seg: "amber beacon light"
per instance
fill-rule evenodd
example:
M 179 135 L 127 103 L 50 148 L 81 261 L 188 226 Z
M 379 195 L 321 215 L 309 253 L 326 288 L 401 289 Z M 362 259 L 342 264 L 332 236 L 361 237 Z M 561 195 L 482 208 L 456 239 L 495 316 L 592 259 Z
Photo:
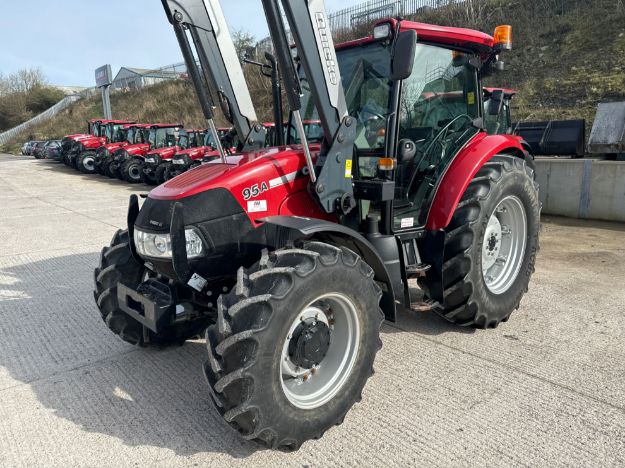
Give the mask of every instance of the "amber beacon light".
M 494 35 L 494 45 L 501 50 L 512 50 L 512 25 L 501 25 L 496 27 Z

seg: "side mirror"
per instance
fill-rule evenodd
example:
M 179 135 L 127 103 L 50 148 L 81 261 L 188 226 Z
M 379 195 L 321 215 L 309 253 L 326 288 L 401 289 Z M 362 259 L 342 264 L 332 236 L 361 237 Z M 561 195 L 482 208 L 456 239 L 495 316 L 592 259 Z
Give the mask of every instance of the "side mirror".
M 411 75 L 413 67 L 416 47 L 417 36 L 415 30 L 407 30 L 399 33 L 394 43 L 392 54 L 391 73 L 390 80 L 395 81 L 402 80 L 407 78 Z
M 499 115 L 503 106 L 504 94 L 502 90 L 494 90 L 488 102 L 487 111 L 488 115 L 495 116 Z

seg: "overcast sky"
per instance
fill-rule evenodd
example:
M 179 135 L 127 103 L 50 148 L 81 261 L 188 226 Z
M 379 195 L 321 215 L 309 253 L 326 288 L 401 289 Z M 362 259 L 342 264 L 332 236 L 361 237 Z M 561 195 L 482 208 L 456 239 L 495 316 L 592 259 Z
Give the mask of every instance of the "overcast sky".
M 0 73 L 5 75 L 21 68 L 40 67 L 50 83 L 59 85 L 94 86 L 94 69 L 101 65 L 110 63 L 115 75 L 120 66 L 144 68 L 154 68 L 182 61 L 173 30 L 167 21 L 160 0 L 22 0 L 2 2 L 0 14 Z M 260 39 L 268 34 L 260 0 L 221 0 L 222 5 L 231 31 L 240 29 L 248 32 Z M 326 0 L 326 9 L 331 12 L 360 3 L 364 0 Z

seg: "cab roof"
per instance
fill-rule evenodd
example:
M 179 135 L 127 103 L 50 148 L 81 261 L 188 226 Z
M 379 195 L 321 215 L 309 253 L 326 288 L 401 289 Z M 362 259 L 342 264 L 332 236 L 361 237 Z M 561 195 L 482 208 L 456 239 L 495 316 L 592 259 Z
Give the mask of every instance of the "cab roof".
M 438 26 L 430 24 L 411 21 L 401 20 L 400 31 L 415 30 L 417 35 L 418 42 L 438 43 L 454 47 L 469 49 L 478 53 L 488 53 L 492 51 L 494 46 L 494 38 L 487 34 L 479 31 L 463 28 Z M 373 36 L 367 37 L 335 45 L 337 49 L 366 44 L 373 41 Z M 392 30 L 396 30 L 397 20 L 390 18 L 377 21 L 374 26 L 376 26 L 386 23 L 390 23 Z

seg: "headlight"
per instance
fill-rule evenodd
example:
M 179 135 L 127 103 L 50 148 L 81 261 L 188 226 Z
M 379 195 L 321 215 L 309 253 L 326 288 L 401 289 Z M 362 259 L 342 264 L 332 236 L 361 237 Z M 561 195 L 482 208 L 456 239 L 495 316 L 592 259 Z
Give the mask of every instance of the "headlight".
M 143 232 L 139 230 L 135 229 L 134 234 L 134 240 L 137 252 L 141 255 L 146 257 L 172 259 L 171 235 L 167 233 L 156 234 Z M 187 258 L 195 258 L 201 256 L 204 251 L 203 243 L 200 237 L 197 233 L 194 228 L 186 228 L 185 231 Z
M 147 157 L 146 159 L 145 157 L 145 162 L 148 163 L 155 163 L 155 159 L 151 157 Z

